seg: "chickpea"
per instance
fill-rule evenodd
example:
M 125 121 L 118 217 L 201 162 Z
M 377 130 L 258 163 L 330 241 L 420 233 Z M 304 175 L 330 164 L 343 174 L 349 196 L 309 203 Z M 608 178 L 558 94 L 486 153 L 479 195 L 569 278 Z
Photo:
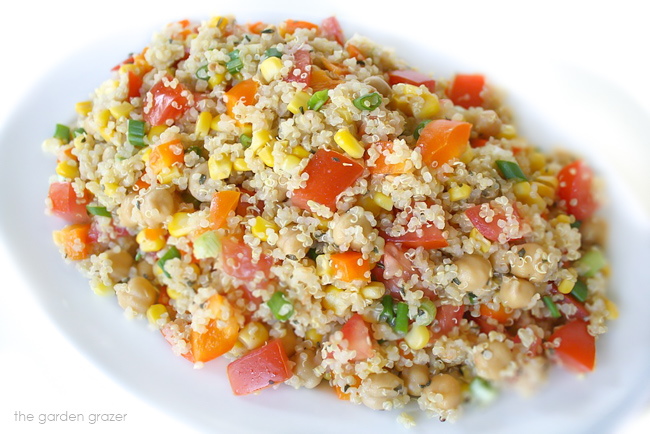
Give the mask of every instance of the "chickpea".
M 175 212 L 176 206 L 173 190 L 165 187 L 163 188 L 155 188 L 148 191 L 143 197 L 143 201 L 140 207 L 139 212 L 141 216 L 141 222 L 143 227 L 154 228 L 160 226 L 167 218 Z
M 515 278 L 504 278 L 504 280 L 499 291 L 499 296 L 504 306 L 514 309 L 524 308 L 530 304 L 536 292 L 535 286 L 527 280 L 514 277 Z
M 482 110 L 476 117 L 474 123 L 474 128 L 480 135 L 489 137 L 490 136 L 496 137 L 500 133 L 502 124 L 501 120 L 495 111 L 491 110 Z
M 547 271 L 542 266 L 547 256 L 542 246 L 537 243 L 526 243 L 516 247 L 516 255 L 510 255 L 509 258 L 511 273 L 515 276 L 533 281 L 542 281 Z
M 126 285 L 115 285 L 118 303 L 123 309 L 131 308 L 136 314 L 144 315 L 149 307 L 155 302 L 158 295 L 158 290 L 152 285 L 150 281 L 143 277 L 137 276 L 138 277 L 131 278 Z
M 139 261 L 136 266 L 137 274 L 144 277 L 148 279 L 153 279 L 154 276 L 153 265 L 144 260 Z
M 311 389 L 319 385 L 322 379 L 322 378 L 315 373 L 315 369 L 318 365 L 318 364 L 314 350 L 308 349 L 298 353 L 293 357 L 293 361 L 295 364 L 293 372 L 301 381 L 303 386 L 309 389 Z
M 488 293 L 488 283 L 492 275 L 492 265 L 488 260 L 478 255 L 466 255 L 453 262 L 457 267 L 458 288 L 464 293 L 472 293 L 479 297 Z
M 449 374 L 437 374 L 431 378 L 430 384 L 424 388 L 418 401 L 421 407 L 426 408 L 430 408 L 446 410 L 452 410 L 458 408 L 463 400 L 461 384 L 459 380 Z
M 608 231 L 607 223 L 603 218 L 593 216 L 582 221 L 579 230 L 581 234 L 583 244 L 587 245 L 591 245 L 595 244 L 603 246 L 607 243 Z
M 480 376 L 489 380 L 498 380 L 501 378 L 502 372 L 510 363 L 513 359 L 513 356 L 508 346 L 502 342 L 495 341 L 489 343 L 486 347 L 475 353 L 474 357 L 474 361 L 477 372 Z
M 406 368 L 403 372 L 403 378 L 408 395 L 419 397 L 421 394 L 423 389 L 430 384 L 430 373 L 428 367 L 425 365 L 413 365 L 412 367 Z
M 386 81 L 380 77 L 376 76 L 372 76 L 365 79 L 364 82 L 365 83 L 372 87 L 383 96 L 389 98 L 392 93 L 392 89 L 390 85 Z
M 139 197 L 137 193 L 132 193 L 127 196 L 121 204 L 117 211 L 117 215 L 119 220 L 120 225 L 127 228 L 134 228 L 138 226 L 138 222 L 133 216 L 133 212 L 136 207 L 136 200 L 139 200 Z
M 279 233 L 279 235 L 277 243 L 277 247 L 279 247 L 285 255 L 293 255 L 299 258 L 305 255 L 304 246 L 298 238 L 301 232 L 296 226 L 292 226 L 290 227 L 282 228 Z
M 296 335 L 291 327 L 284 328 L 284 335 L 280 337 L 283 346 L 288 357 L 290 357 L 294 355 L 296 351 L 297 339 Z
M 392 401 L 404 394 L 404 382 L 394 374 L 385 372 L 381 373 L 370 374 L 367 378 L 363 380 L 359 388 L 359 393 L 362 403 L 368 407 L 375 410 L 382 410 L 392 407 Z
M 354 214 L 351 210 L 346 213 L 334 218 L 332 230 L 332 237 L 335 244 L 340 245 L 349 244 L 350 248 L 354 250 L 360 250 L 367 243 L 367 239 L 373 230 L 372 226 L 365 216 Z
M 106 257 L 111 263 L 112 270 L 109 276 L 114 283 L 117 283 L 125 279 L 129 276 L 130 269 L 133 263 L 133 257 L 126 250 L 122 250 L 118 252 L 109 251 L 106 253 Z
M 213 195 L 216 190 L 213 180 L 210 178 L 208 166 L 207 162 L 204 162 L 193 168 L 188 180 L 188 188 L 191 194 L 198 200 L 202 202 L 207 202 L 211 201 Z

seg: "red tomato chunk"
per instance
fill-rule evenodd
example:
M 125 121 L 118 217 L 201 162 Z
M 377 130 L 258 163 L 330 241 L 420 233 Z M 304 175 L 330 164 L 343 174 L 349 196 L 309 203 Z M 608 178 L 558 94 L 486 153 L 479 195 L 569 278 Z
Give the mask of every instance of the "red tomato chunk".
M 399 83 L 404 83 L 413 85 L 418 86 L 423 85 L 427 87 L 430 92 L 435 92 L 435 87 L 436 83 L 434 79 L 424 74 L 414 70 L 395 70 L 388 73 L 389 77 L 389 84 L 392 86 Z
M 297 50 L 294 54 L 294 68 L 290 72 L 287 78 L 287 81 L 301 83 L 303 83 L 309 86 L 311 81 L 311 53 L 307 50 Z
M 254 350 L 229 364 L 227 368 L 227 372 L 233 393 L 236 395 L 246 395 L 285 381 L 291 377 L 292 373 L 287 355 L 279 339 L 274 339 L 267 344 Z
M 484 102 L 482 94 L 485 86 L 485 79 L 483 75 L 477 74 L 457 74 L 454 79 L 450 87 L 447 91 L 447 94 L 454 104 L 466 108 L 482 106 Z
M 413 232 L 409 232 L 403 235 L 397 236 L 390 236 L 386 235 L 382 237 L 387 241 L 398 243 L 407 248 L 413 248 L 422 247 L 426 249 L 436 249 L 448 246 L 448 242 L 444 237 L 442 231 L 432 224 L 429 223 L 425 225 L 420 229 Z
M 348 341 L 348 349 L 353 350 L 357 353 L 352 360 L 357 361 L 366 360 L 374 355 L 374 351 L 372 347 L 372 342 L 368 325 L 360 314 L 354 314 L 344 325 L 341 330 L 345 339 Z
M 55 215 L 71 223 L 79 224 L 91 221 L 87 212 L 86 206 L 88 202 L 87 198 L 78 198 L 70 182 L 55 182 L 50 185 L 48 196 L 52 203 L 51 211 Z
M 174 121 L 180 118 L 189 107 L 189 103 L 187 99 L 184 95 L 185 89 L 179 82 L 175 87 L 167 86 L 167 79 L 163 79 L 155 84 L 148 93 L 146 99 L 145 107 L 150 106 L 149 110 L 144 112 L 143 119 L 152 126 L 163 125 L 167 124 L 168 119 Z
M 566 210 L 580 220 L 588 219 L 598 209 L 598 204 L 594 198 L 592 193 L 593 181 L 593 172 L 583 161 L 579 160 L 565 166 L 558 174 L 558 180 L 559 184 L 558 193 L 560 199 L 566 202 Z
M 336 17 L 332 16 L 327 18 L 323 20 L 321 24 L 320 29 L 322 33 L 326 38 L 337 41 L 340 45 L 344 45 L 345 41 L 344 33 L 341 27 L 339 22 Z
M 579 373 L 585 373 L 593 371 L 595 363 L 595 337 L 589 334 L 586 321 L 579 320 L 575 320 L 557 328 L 548 340 L 552 343 L 559 339 L 559 346 L 555 348 L 555 354 L 560 364 L 573 371 Z

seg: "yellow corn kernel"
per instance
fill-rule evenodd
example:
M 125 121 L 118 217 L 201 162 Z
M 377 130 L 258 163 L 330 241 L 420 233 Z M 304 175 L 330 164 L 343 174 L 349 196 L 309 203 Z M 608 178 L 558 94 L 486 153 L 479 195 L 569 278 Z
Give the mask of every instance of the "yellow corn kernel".
M 385 293 L 385 285 L 380 282 L 371 282 L 360 290 L 362 297 L 367 300 L 376 300 L 381 298 Z
M 95 116 L 95 122 L 99 129 L 107 127 L 109 121 L 111 116 L 111 112 L 107 109 L 98 112 Z
M 233 164 L 233 169 L 236 171 L 240 172 L 249 171 L 250 169 L 249 165 L 248 164 L 244 158 L 236 158 Z
M 524 201 L 526 199 L 530 196 L 532 190 L 531 185 L 528 181 L 523 181 L 513 184 L 513 191 L 517 199 Z
M 371 212 L 375 217 L 379 215 L 381 212 L 382 208 L 375 202 L 371 196 L 363 196 L 359 201 L 359 205 L 365 209 L 367 211 Z
M 101 296 L 109 296 L 115 294 L 114 288 L 111 286 L 105 285 L 104 283 L 100 282 L 93 282 L 95 283 L 91 283 L 91 288 L 96 295 Z
M 344 314 L 347 308 L 342 298 L 343 290 L 339 288 L 332 285 L 329 285 L 324 288 L 325 295 L 322 303 L 325 308 L 333 311 L 336 315 L 341 316 Z
M 463 184 L 460 186 L 453 187 L 449 189 L 450 201 L 458 201 L 466 199 L 471 195 L 472 189 L 468 184 Z
M 151 147 L 147 147 L 140 151 L 141 155 L 141 158 L 143 162 L 148 163 L 152 149 Z
M 232 161 L 225 157 L 210 156 L 208 160 L 208 166 L 210 177 L 214 180 L 220 180 L 225 179 L 229 177 L 232 171 Z
M 491 245 L 491 242 L 484 237 L 476 228 L 472 228 L 470 232 L 470 237 L 474 240 L 479 243 L 480 249 L 483 253 L 487 253 L 490 249 Z
M 565 214 L 560 214 L 553 219 L 553 221 L 555 224 L 562 223 L 570 224 L 574 222 L 573 221 L 572 217 Z
M 271 81 L 280 77 L 281 71 L 283 67 L 283 64 L 280 58 L 274 57 L 269 57 L 263 61 L 260 65 L 260 71 L 264 79 L 267 83 Z
M 167 130 L 168 127 L 164 125 L 159 125 L 157 126 L 152 126 L 147 134 L 147 138 L 148 137 L 150 142 L 154 142 L 155 138 L 160 136 L 163 132 Z
M 249 148 L 255 153 L 261 148 L 271 142 L 272 138 L 270 131 L 265 129 L 261 129 L 251 133 L 251 144 Z
M 541 175 L 537 177 L 536 177 L 535 181 L 545 185 L 553 189 L 557 189 L 559 184 L 558 180 L 556 176 L 548 175 Z
M 292 150 L 292 154 L 300 158 L 308 158 L 311 154 L 310 152 L 303 147 L 299 145 Z
M 469 147 L 467 147 L 465 151 L 461 154 L 460 159 L 464 164 L 469 164 L 474 158 L 476 154 L 473 148 Z
M 161 304 L 153 304 L 148 308 L 146 312 L 146 316 L 150 324 L 157 327 L 161 326 L 169 320 L 169 314 L 165 305 Z
M 166 168 L 160 173 L 156 176 L 159 183 L 164 184 L 171 184 L 175 178 L 179 178 L 182 174 L 179 168 L 175 166 L 170 168 Z
M 79 116 L 87 116 L 92 110 L 92 102 L 90 101 L 83 101 L 75 104 L 75 110 Z
M 517 132 L 515 127 L 511 124 L 503 124 L 500 131 L 499 136 L 500 138 L 511 139 L 517 137 Z
M 170 235 L 176 237 L 181 237 L 190 234 L 194 228 L 190 224 L 190 214 L 186 212 L 178 212 L 173 214 L 171 220 L 168 225 L 168 230 Z
M 337 145 L 345 152 L 351 157 L 357 159 L 362 158 L 365 152 L 365 148 L 361 144 L 347 128 L 343 128 L 338 131 L 334 136 L 334 140 Z
M 182 293 L 170 287 L 167 287 L 167 295 L 172 299 L 176 300 L 182 297 Z M 157 266 L 155 268 L 154 266 L 154 270 L 159 269 L 161 268 Z
M 331 275 L 332 271 L 331 266 L 330 256 L 325 254 L 317 256 L 315 260 L 316 264 L 316 274 L 319 276 L 326 276 Z
M 56 173 L 60 176 L 66 178 L 70 178 L 70 179 L 78 177 L 80 175 L 77 162 L 73 160 L 63 160 L 58 163 L 55 169 Z
M 439 112 L 440 108 L 439 101 L 437 95 L 431 93 L 427 91 L 422 93 L 422 97 L 424 101 L 422 107 L 414 109 L 414 116 L 419 119 L 430 119 Z
M 393 207 L 393 200 L 388 196 L 383 193 L 379 192 L 375 192 L 373 196 L 373 200 L 378 206 L 387 211 L 391 211 Z
M 290 154 L 285 156 L 286 157 L 282 160 L 281 169 L 284 171 L 289 172 L 293 171 L 296 167 L 298 167 L 302 159 L 292 154 Z
M 134 108 L 129 102 L 123 102 L 119 104 L 111 107 L 110 106 L 109 110 L 111 114 L 115 119 L 119 119 L 124 117 L 128 117 L 131 112 Z
M 575 285 L 576 281 L 572 279 L 564 279 L 558 286 L 558 291 L 563 294 L 569 294 L 573 289 Z
M 304 113 L 307 109 L 308 102 L 311 96 L 309 93 L 302 91 L 297 91 L 291 101 L 288 105 L 287 109 L 295 115 L 299 114 Z
M 619 312 L 617 307 L 615 303 L 606 297 L 604 300 L 607 312 L 607 319 L 612 320 L 618 319 L 619 315 Z
M 225 78 L 225 74 L 223 73 L 214 73 L 213 75 L 209 77 L 208 82 L 210 89 L 213 89 L 218 86 L 223 82 Z
M 258 151 L 258 155 L 265 165 L 269 167 L 274 167 L 275 161 L 273 156 L 271 147 L 269 145 L 265 145 Z
M 336 108 L 337 113 L 341 116 L 344 121 L 349 124 L 353 121 L 350 111 L 345 107 L 341 107 L 337 109 Z
M 279 229 L 277 225 L 273 222 L 258 216 L 254 220 L 253 224 L 251 226 L 251 232 L 254 236 L 263 241 L 267 241 L 268 237 L 268 231 L 277 232 Z
M 208 27 L 217 27 L 222 30 L 226 27 L 229 22 L 228 18 L 226 17 L 220 16 L 216 16 L 211 18 L 208 24 Z
M 253 133 L 253 128 L 251 123 L 245 123 L 243 124 L 239 124 L 239 125 L 241 129 L 241 134 L 244 134 L 250 137 L 252 137 Z M 269 134 L 269 142 L 271 138 L 271 133 L 266 130 L 262 130 L 265 131 Z
M 213 118 L 211 112 L 204 111 L 199 114 L 195 127 L 195 133 L 197 138 L 201 138 L 205 137 L 209 133 L 211 126 L 212 120 Z
M 144 252 L 156 252 L 160 250 L 165 246 L 166 242 L 165 232 L 163 229 L 151 228 L 145 228 L 138 233 L 136 237 L 136 241 L 139 245 L 140 249 Z
M 543 153 L 537 152 L 535 152 L 530 155 L 529 160 L 530 164 L 530 168 L 532 172 L 535 172 L 542 169 L 545 166 L 546 162 L 546 158 Z
M 555 195 L 555 189 L 552 187 L 545 184 L 541 183 L 536 180 L 532 183 L 535 185 L 537 193 L 539 196 L 548 198 L 553 199 Z
M 411 349 L 415 350 L 419 350 L 423 348 L 428 344 L 430 337 L 430 332 L 427 326 L 414 324 L 404 338 L 404 340 Z
M 238 340 L 239 341 L 236 341 L 234 345 L 230 351 L 228 351 L 227 355 L 231 357 L 236 359 L 241 357 L 247 353 L 248 351 L 243 343 Z
M 260 322 L 254 321 L 245 325 L 238 335 L 238 339 L 249 351 L 262 346 L 269 338 L 269 333 L 265 325 Z
M 105 183 L 101 185 L 103 185 L 104 193 L 109 196 L 114 196 L 116 193 L 119 186 L 119 184 L 113 183 Z

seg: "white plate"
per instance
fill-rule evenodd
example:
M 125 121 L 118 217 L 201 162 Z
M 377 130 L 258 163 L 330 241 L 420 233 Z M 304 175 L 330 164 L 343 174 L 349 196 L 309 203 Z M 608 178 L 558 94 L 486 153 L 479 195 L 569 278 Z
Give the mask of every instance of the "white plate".
M 611 291 L 622 316 L 598 343 L 598 366 L 595 373 L 582 380 L 555 369 L 547 386 L 529 400 L 507 393 L 492 407 L 485 409 L 469 409 L 459 423 L 445 424 L 419 416 L 412 433 L 428 432 L 453 433 L 476 431 L 487 433 L 607 432 L 617 426 L 628 410 L 640 404 L 650 384 L 650 324 L 643 301 L 650 286 L 650 276 L 644 272 L 650 255 L 650 226 L 648 218 L 648 197 L 641 192 L 650 185 L 645 165 L 650 160 L 646 131 L 650 118 L 644 108 L 616 84 L 595 73 L 592 64 L 574 62 L 561 48 L 565 34 L 558 32 L 544 44 L 532 33 L 545 27 L 521 25 L 511 10 L 501 10 L 494 4 L 468 17 L 468 11 L 447 2 L 423 8 L 412 2 L 400 2 L 401 7 L 391 11 L 350 2 L 335 1 L 300 12 L 289 2 L 250 2 L 244 6 L 221 4 L 218 12 L 235 14 L 243 21 L 263 20 L 278 22 L 286 18 L 319 19 L 336 13 L 348 36 L 357 31 L 391 47 L 416 66 L 443 76 L 458 71 L 485 72 L 491 80 L 507 90 L 523 135 L 543 149 L 559 145 L 584 153 L 607 182 L 610 201 L 606 211 L 612 222 L 610 257 L 614 271 Z M 51 242 L 51 231 L 61 223 L 43 215 L 43 202 L 54 161 L 40 153 L 40 141 L 52 134 L 53 125 L 73 118 L 73 103 L 85 99 L 108 74 L 109 68 L 148 43 L 151 33 L 169 21 L 182 18 L 204 18 L 218 11 L 201 9 L 190 3 L 185 14 L 179 7 L 156 14 L 135 3 L 125 21 L 131 28 L 97 30 L 108 38 L 93 43 L 61 59 L 52 70 L 41 74 L 19 106 L 14 108 L 0 135 L 0 181 L 1 225 L 4 242 L 37 298 L 59 328 L 85 355 L 118 381 L 166 412 L 202 430 L 233 432 L 374 432 L 392 432 L 403 429 L 395 421 L 398 412 L 382 413 L 340 402 L 329 391 L 294 390 L 288 387 L 263 392 L 260 396 L 233 397 L 226 378 L 224 361 L 211 362 L 202 370 L 194 370 L 183 358 L 175 357 L 158 333 L 149 331 L 143 322 L 127 322 L 113 299 L 96 298 L 72 266 L 65 266 Z M 506 39 L 511 31 L 485 23 L 509 23 L 512 31 L 530 30 L 532 37 L 518 34 Z M 29 166 L 14 164 L 28 156 Z M 116 12 L 107 12 L 106 20 L 116 19 Z M 465 22 L 450 18 L 465 15 Z M 28 231 L 18 231 L 13 228 L 32 228 Z

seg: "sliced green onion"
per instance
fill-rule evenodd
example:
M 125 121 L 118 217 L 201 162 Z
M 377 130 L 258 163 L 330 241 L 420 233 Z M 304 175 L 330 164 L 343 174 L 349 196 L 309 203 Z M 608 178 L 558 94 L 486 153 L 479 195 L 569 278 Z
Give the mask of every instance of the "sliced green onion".
M 204 157 L 205 159 L 205 150 L 198 146 L 190 146 L 185 152 L 186 154 L 190 152 L 194 152 L 196 154 L 200 157 Z
M 197 69 L 196 74 L 195 74 L 197 79 L 204 80 L 209 80 L 210 76 L 209 75 L 208 65 L 206 64 Z
M 577 270 L 579 275 L 586 277 L 592 277 L 596 275 L 599 271 L 607 265 L 607 261 L 603 254 L 599 249 L 594 248 L 584 254 L 575 264 Z
M 508 180 L 513 179 L 524 181 L 528 180 L 527 179 L 520 167 L 516 162 L 514 162 L 503 160 L 497 160 L 496 163 L 499 170 L 503 177 Z
M 320 255 L 316 249 L 314 248 L 310 248 L 307 253 L 307 257 L 315 261 L 318 256 Z
M 145 122 L 137 120 L 129 119 L 128 122 L 128 129 L 127 136 L 129 143 L 136 147 L 145 147 L 144 139 L 145 131 Z
M 281 291 L 276 291 L 272 296 L 267 302 L 269 308 L 277 320 L 282 321 L 288 320 L 292 316 L 294 312 L 294 308 L 290 301 L 286 299 L 284 293 Z
M 217 231 L 208 231 L 195 238 L 193 245 L 193 253 L 195 258 L 197 259 L 216 258 L 221 250 L 221 242 L 216 232 Z
M 328 89 L 324 89 L 314 93 L 310 98 L 307 105 L 308 109 L 317 111 L 326 103 L 329 98 L 328 94 L 329 90 Z
M 265 51 L 264 55 L 266 58 L 275 57 L 280 58 L 282 57 L 282 53 L 276 48 L 275 47 L 271 47 Z
M 421 132 L 427 124 L 431 122 L 431 120 L 426 120 L 424 121 L 423 121 L 417 125 L 413 134 L 413 136 L 416 140 L 419 139 Z
M 274 33 L 276 31 L 272 28 L 268 28 L 263 30 L 259 33 L 266 34 Z
M 408 304 L 403 302 L 398 302 L 397 304 L 395 316 L 395 322 L 394 329 L 396 332 L 406 334 L 408 331 L 408 324 L 409 326 L 408 319 L 409 321 L 408 314 Z
M 572 228 L 580 228 L 582 224 L 582 222 L 578 220 L 577 220 L 570 224 L 571 229 Z
M 494 401 L 498 395 L 498 390 L 491 385 L 491 383 L 484 379 L 479 377 L 475 377 L 470 383 L 469 387 L 471 395 L 474 398 L 482 404 L 488 404 Z
M 239 72 L 243 69 L 243 63 L 239 56 L 240 53 L 239 50 L 235 50 L 228 54 L 231 60 L 226 63 L 226 67 L 229 72 L 234 75 Z
M 252 143 L 252 137 L 246 134 L 242 134 L 241 136 L 240 134 L 239 140 L 242 145 L 244 149 L 246 149 L 250 147 Z
M 64 142 L 67 143 L 70 139 L 70 128 L 64 125 L 60 124 L 56 124 L 55 129 L 55 131 L 53 137 L 59 139 Z
M 165 264 L 168 260 L 181 257 L 180 253 L 176 247 L 175 246 L 171 246 L 167 251 L 157 262 L 157 264 L 163 272 L 167 277 L 171 277 L 171 275 L 165 270 L 164 266 Z
M 73 131 L 73 138 L 75 138 L 81 135 L 87 134 L 84 128 L 78 128 Z
M 544 303 L 549 310 L 552 317 L 555 318 L 560 318 L 561 314 L 555 302 L 552 300 L 551 296 L 545 295 L 542 299 Z
M 429 299 L 425 299 L 420 303 L 417 314 L 414 321 L 417 325 L 428 326 L 433 322 L 435 318 L 437 313 L 437 309 L 434 303 Z
M 381 105 L 382 101 L 382 96 L 376 92 L 372 92 L 374 93 L 367 94 L 357 98 L 353 102 L 354 106 L 361 110 L 366 110 L 370 111 L 375 109 Z
M 380 314 L 379 319 L 384 321 L 388 323 L 389 325 L 393 326 L 395 318 L 394 305 L 394 301 L 391 295 L 385 295 L 382 299 L 381 303 L 383 307 L 382 311 Z
M 111 213 L 108 211 L 106 207 L 102 206 L 95 206 L 87 205 L 86 208 L 89 214 L 99 216 L 108 217 L 112 217 Z
M 574 296 L 577 300 L 583 303 L 587 300 L 588 296 L 588 287 L 583 281 L 577 280 L 570 294 Z

